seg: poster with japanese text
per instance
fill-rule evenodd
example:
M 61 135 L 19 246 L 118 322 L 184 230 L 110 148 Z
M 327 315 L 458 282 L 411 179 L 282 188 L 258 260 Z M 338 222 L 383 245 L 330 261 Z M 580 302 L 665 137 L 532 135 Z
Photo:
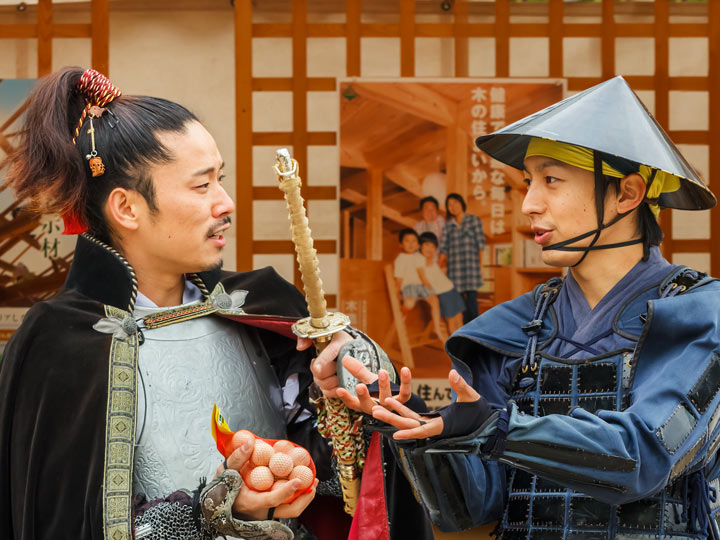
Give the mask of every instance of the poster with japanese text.
M 525 249 L 523 220 L 519 206 L 525 191 L 522 173 L 490 158 L 475 147 L 474 140 L 561 100 L 566 93 L 563 80 L 512 80 L 508 79 L 428 81 L 409 80 L 375 81 L 361 79 L 340 82 L 340 209 L 341 213 L 340 310 L 349 315 L 353 323 L 375 337 L 397 364 L 412 366 L 415 377 L 438 377 L 437 364 L 451 366 L 443 347 L 448 335 L 462 323 L 448 299 L 448 288 L 456 288 L 463 298 L 476 297 L 480 313 L 503 299 L 514 270 L 537 263 Z M 467 280 L 462 272 L 448 273 L 449 261 L 453 257 L 479 276 Z M 406 240 L 408 229 L 416 232 L 416 241 Z M 454 207 L 461 223 L 454 223 Z M 462 239 L 472 235 L 472 243 Z

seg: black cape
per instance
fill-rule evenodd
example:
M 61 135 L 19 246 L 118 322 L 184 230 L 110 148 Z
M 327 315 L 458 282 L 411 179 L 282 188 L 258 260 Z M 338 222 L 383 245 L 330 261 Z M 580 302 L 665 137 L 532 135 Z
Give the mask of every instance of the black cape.
M 106 315 L 105 305 L 127 310 L 137 293 L 133 271 L 116 252 L 87 237 L 79 237 L 74 262 L 63 290 L 51 300 L 33 305 L 6 347 L 0 370 L 0 538 L 23 540 L 50 539 L 103 539 L 103 517 L 112 501 L 103 504 L 102 487 L 105 480 L 106 419 L 108 411 L 108 362 L 113 335 L 95 331 L 92 326 Z M 245 273 L 205 272 L 192 277 L 209 292 L 221 281 L 226 291 L 241 289 L 250 291 L 243 309 L 250 313 L 298 318 L 306 315 L 304 298 L 295 287 L 284 280 L 270 268 Z M 297 353 L 293 340 L 269 332 L 258 330 L 271 358 L 278 360 L 279 377 L 285 378 L 293 371 L 302 371 L 309 385 L 309 353 Z

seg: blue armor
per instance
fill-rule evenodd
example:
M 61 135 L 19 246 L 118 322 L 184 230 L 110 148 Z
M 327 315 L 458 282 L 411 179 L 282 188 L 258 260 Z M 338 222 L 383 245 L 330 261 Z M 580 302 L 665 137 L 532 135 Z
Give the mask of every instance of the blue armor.
M 446 346 L 456 369 L 498 412 L 474 433 L 466 437 L 394 444 L 405 471 L 434 522 L 443 530 L 460 530 L 498 520 L 500 537 L 504 540 L 638 538 L 707 538 L 711 532 L 719 539 L 720 504 L 716 497 L 720 473 L 715 454 L 720 441 L 720 309 L 720 282 L 688 269 L 674 266 L 669 276 L 651 288 L 646 288 L 627 298 L 613 320 L 613 332 L 618 335 L 619 348 L 594 355 L 582 344 L 568 355 L 556 356 L 558 319 L 552 304 L 563 282 L 557 278 L 523 296 L 492 309 L 454 334 Z

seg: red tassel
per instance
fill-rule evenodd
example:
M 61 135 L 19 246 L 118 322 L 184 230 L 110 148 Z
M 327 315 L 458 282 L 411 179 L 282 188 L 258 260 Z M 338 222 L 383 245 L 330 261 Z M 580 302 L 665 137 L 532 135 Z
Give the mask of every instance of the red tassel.
M 88 231 L 87 225 L 74 213 L 67 213 L 62 216 L 64 224 L 64 230 L 62 234 L 65 235 L 81 234 Z

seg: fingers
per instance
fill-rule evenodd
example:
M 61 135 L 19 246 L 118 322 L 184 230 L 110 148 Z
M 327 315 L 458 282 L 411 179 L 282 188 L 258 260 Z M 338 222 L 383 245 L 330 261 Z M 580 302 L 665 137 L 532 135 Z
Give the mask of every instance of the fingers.
M 298 337 L 297 342 L 296 349 L 300 351 L 301 351 L 308 349 L 313 343 L 311 342 L 313 341 L 308 338 Z
M 342 360 L 343 367 L 352 375 L 364 384 L 371 384 L 377 380 L 378 376 L 367 369 L 363 363 L 356 359 L 350 356 L 345 356 Z
M 311 362 L 310 369 L 316 379 L 325 379 L 335 374 L 337 370 L 337 367 L 334 361 L 335 356 L 328 357 L 325 354 L 330 347 L 329 345 L 320 355 Z
M 400 389 L 398 394 L 396 398 L 400 403 L 404 403 L 409 400 L 412 394 L 412 375 L 410 369 L 404 366 L 400 371 Z M 383 403 L 385 402 L 381 401 Z
M 319 355 L 318 358 L 323 360 L 332 361 L 336 358 L 343 345 L 353 339 L 349 334 L 343 331 L 333 334 L 331 341 Z
M 449 374 L 448 379 L 452 389 L 457 395 L 457 402 L 471 402 L 476 401 L 481 397 L 459 374 L 456 370 L 452 369 Z
M 424 439 L 436 436 L 441 434 L 443 429 L 443 422 L 442 418 L 438 417 L 416 428 L 405 430 L 399 430 L 393 434 L 393 438 L 397 440 L 420 439 Z
M 262 497 L 261 502 L 262 506 L 269 508 L 280 506 L 296 492 L 300 484 L 300 480 L 294 479 L 272 490 L 261 494 Z
M 379 401 L 380 404 L 385 403 L 386 399 L 392 396 L 392 393 L 389 374 L 385 369 L 378 370 Z
M 419 416 L 416 418 L 405 417 L 394 413 L 388 410 L 384 407 L 378 405 L 372 408 L 371 412 L 374 418 L 378 419 L 399 429 L 409 429 L 418 427 L 419 423 Z
M 299 516 L 312 501 L 316 493 L 316 488 L 319 482 L 320 481 L 316 478 L 313 484 L 311 491 L 298 496 L 295 500 L 288 504 L 283 504 L 278 506 L 274 514 L 274 517 L 279 518 L 287 518 Z
M 311 362 L 310 369 L 313 375 L 314 381 L 326 397 L 337 397 L 336 391 L 338 387 L 337 370 L 337 365 L 334 361 L 343 345 L 353 339 L 350 335 L 343 331 L 333 334 L 333 337 L 329 345 Z M 305 350 L 300 347 L 306 348 L 307 342 L 312 342 L 301 337 L 298 341 L 298 349 Z
M 233 469 L 239 471 L 245 466 L 252 454 L 253 448 L 251 444 L 245 443 L 238 448 L 228 457 L 226 461 L 228 469 Z
M 366 385 L 358 384 L 356 388 L 357 397 L 352 395 L 351 393 L 344 388 L 338 388 L 337 393 L 337 397 L 341 399 L 346 406 L 356 411 L 369 413 L 371 409 L 376 403 L 370 397 Z
M 321 390 L 324 395 L 329 398 L 338 397 L 337 392 L 339 388 L 339 384 L 337 376 L 333 374 L 328 377 L 322 378 L 314 377 L 314 381 Z
M 412 419 L 417 421 L 425 419 L 420 415 L 414 411 L 407 407 L 398 400 L 394 398 L 389 398 L 385 400 L 385 407 L 394 410 L 398 414 L 406 418 Z
M 429 419 L 420 417 L 416 419 L 401 416 L 385 409 L 385 408 L 378 406 L 373 408 L 372 413 L 375 418 L 392 425 L 400 430 L 393 434 L 393 438 L 397 440 L 416 439 L 423 439 L 439 435 L 443 429 L 443 423 L 442 418 L 438 417 Z M 405 407 L 398 402 L 392 399 L 387 402 L 394 401 L 400 407 Z
M 362 411 L 369 414 L 373 406 L 377 405 L 378 403 L 371 395 L 366 385 L 362 384 L 358 384 L 356 387 L 356 392 Z

